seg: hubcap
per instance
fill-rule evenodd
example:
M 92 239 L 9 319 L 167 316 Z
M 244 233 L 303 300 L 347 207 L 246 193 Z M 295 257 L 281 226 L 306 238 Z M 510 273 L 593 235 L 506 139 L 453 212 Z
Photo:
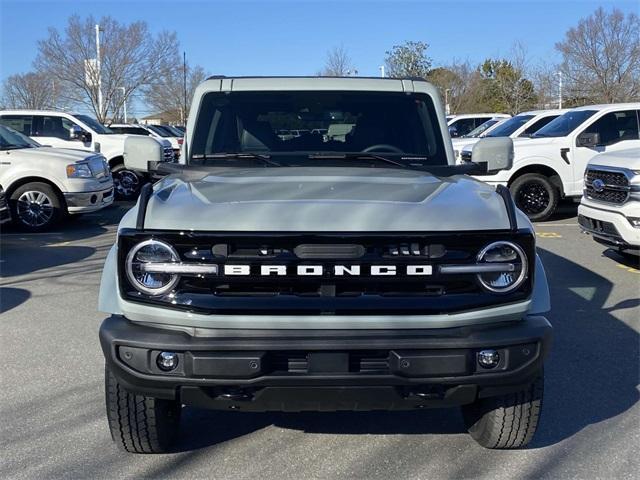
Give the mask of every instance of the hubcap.
M 519 189 L 516 200 L 517 206 L 523 211 L 528 214 L 538 214 L 544 211 L 548 207 L 550 200 L 550 196 L 548 191 L 542 184 L 531 182 L 524 185 Z
M 17 205 L 17 214 L 20 220 L 26 225 L 32 227 L 40 227 L 45 225 L 51 221 L 54 213 L 54 208 L 51 199 L 45 193 L 38 191 L 26 191 L 18 198 Z
M 115 191 L 121 196 L 125 197 L 129 197 L 134 195 L 137 191 L 139 186 L 139 180 L 138 176 L 134 173 L 128 170 L 122 170 L 113 173 L 113 179 Z

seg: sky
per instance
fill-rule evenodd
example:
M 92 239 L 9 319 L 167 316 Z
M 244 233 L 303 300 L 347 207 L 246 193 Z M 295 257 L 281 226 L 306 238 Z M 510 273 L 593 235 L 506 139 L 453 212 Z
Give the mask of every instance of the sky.
M 119 22 L 146 21 L 152 32 L 171 30 L 177 33 L 181 50 L 186 52 L 189 63 L 202 65 L 208 73 L 230 75 L 312 75 L 322 69 L 329 49 L 342 45 L 347 50 L 360 75 L 377 76 L 387 50 L 407 40 L 423 41 L 429 44 L 428 53 L 433 59 L 434 66 L 468 60 L 475 64 L 489 57 L 506 56 L 516 40 L 524 45 L 532 62 L 557 60 L 554 44 L 563 39 L 565 32 L 600 6 L 638 13 L 640 2 L 623 0 L 579 1 L 546 0 L 530 1 L 508 0 L 444 1 L 316 1 L 308 0 L 286 1 L 195 1 L 191 0 L 63 1 L 0 0 L 0 81 L 10 75 L 29 71 L 37 52 L 37 41 L 46 37 L 49 26 L 63 31 L 68 17 L 72 14 L 115 17 Z

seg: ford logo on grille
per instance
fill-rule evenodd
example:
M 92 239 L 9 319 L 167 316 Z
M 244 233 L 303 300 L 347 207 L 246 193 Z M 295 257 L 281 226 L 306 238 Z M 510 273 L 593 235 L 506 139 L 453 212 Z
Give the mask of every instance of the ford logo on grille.
M 605 188 L 605 184 L 603 180 L 601 179 L 596 179 L 592 182 L 592 186 L 594 190 L 594 191 L 599 193 L 603 191 Z

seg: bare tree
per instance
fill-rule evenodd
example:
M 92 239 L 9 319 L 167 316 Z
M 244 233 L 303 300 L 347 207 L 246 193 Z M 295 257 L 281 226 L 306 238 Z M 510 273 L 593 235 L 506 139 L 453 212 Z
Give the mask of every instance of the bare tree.
M 420 41 L 408 41 L 401 45 L 394 45 L 391 50 L 386 52 L 385 61 L 389 77 L 412 77 L 427 78 L 432 64 L 432 60 L 426 53 L 429 45 Z
M 148 86 L 143 89 L 146 102 L 149 106 L 161 113 L 166 113 L 171 116 L 170 121 L 180 122 L 183 126 L 186 121 L 195 89 L 207 76 L 204 69 L 200 66 L 191 67 L 187 65 L 186 71 L 187 83 L 186 81 L 187 93 L 185 106 L 184 77 L 184 71 L 182 65 L 176 65 L 176 66 L 155 79 Z
M 537 97 L 537 104 L 539 108 L 544 109 L 559 107 L 559 94 L 560 66 L 555 64 L 542 61 L 531 71 L 531 78 L 534 85 Z
M 127 25 L 121 24 L 110 17 L 101 18 L 99 22 L 90 16 L 83 21 L 75 15 L 69 18 L 67 26 L 63 34 L 54 28 L 50 28 L 48 38 L 38 42 L 38 55 L 35 62 L 36 68 L 57 81 L 70 101 L 85 105 L 91 109 L 100 122 L 104 122 L 135 92 L 180 63 L 177 51 L 177 43 L 175 33 L 162 32 L 155 37 L 150 33 L 145 22 L 137 22 Z M 100 56 L 101 88 L 103 99 L 101 108 L 99 103 L 98 70 L 95 66 L 96 50 L 95 23 L 100 24 L 102 30 Z M 123 86 L 126 94 L 122 95 Z
M 615 8 L 608 14 L 601 6 L 590 16 L 580 21 L 577 26 L 568 30 L 563 41 L 556 44 L 556 48 L 563 56 L 562 71 L 569 87 L 569 94 L 574 97 L 588 99 L 593 102 L 617 102 L 637 100 L 640 95 L 640 20 L 634 12 L 627 15 Z
M 41 73 L 30 72 L 25 74 L 17 74 L 10 76 L 3 81 L 2 92 L 2 96 L 0 103 L 4 108 L 23 109 L 52 109 L 61 108 L 60 99 L 60 86 L 58 82 Z
M 343 45 L 334 48 L 327 52 L 327 55 L 324 68 L 321 73 L 322 76 L 333 76 L 337 77 L 342 76 L 348 76 L 357 73 L 354 67 L 351 59 L 345 47 Z

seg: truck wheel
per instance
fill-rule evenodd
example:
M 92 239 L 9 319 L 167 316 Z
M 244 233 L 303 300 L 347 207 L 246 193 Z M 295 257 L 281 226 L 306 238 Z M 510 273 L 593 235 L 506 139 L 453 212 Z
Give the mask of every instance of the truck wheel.
M 48 184 L 40 182 L 33 182 L 18 187 L 10 196 L 10 205 L 12 217 L 17 225 L 25 230 L 35 232 L 46 230 L 55 225 L 66 212 L 59 194 Z
M 510 186 L 510 190 L 515 202 L 516 206 L 521 210 L 533 221 L 542 221 L 546 220 L 555 212 L 559 199 L 560 193 L 548 177 L 535 173 L 529 173 L 516 178 Z
M 494 449 L 516 449 L 526 446 L 532 439 L 536 431 L 541 412 L 543 393 L 544 379 L 542 374 L 526 389 L 522 391 L 505 395 L 478 400 L 472 404 L 463 406 L 462 411 L 465 425 L 473 439 L 485 448 Z
M 171 445 L 177 436 L 181 411 L 181 406 L 178 402 L 133 394 L 126 391 L 107 367 L 105 367 L 105 391 L 108 422 L 112 438 L 120 448 L 132 453 L 163 453 L 168 452 Z
M 143 182 L 139 176 L 134 171 L 126 169 L 126 167 L 122 164 L 118 164 L 111 169 L 114 186 L 115 198 L 128 201 L 134 200 L 138 197 Z

